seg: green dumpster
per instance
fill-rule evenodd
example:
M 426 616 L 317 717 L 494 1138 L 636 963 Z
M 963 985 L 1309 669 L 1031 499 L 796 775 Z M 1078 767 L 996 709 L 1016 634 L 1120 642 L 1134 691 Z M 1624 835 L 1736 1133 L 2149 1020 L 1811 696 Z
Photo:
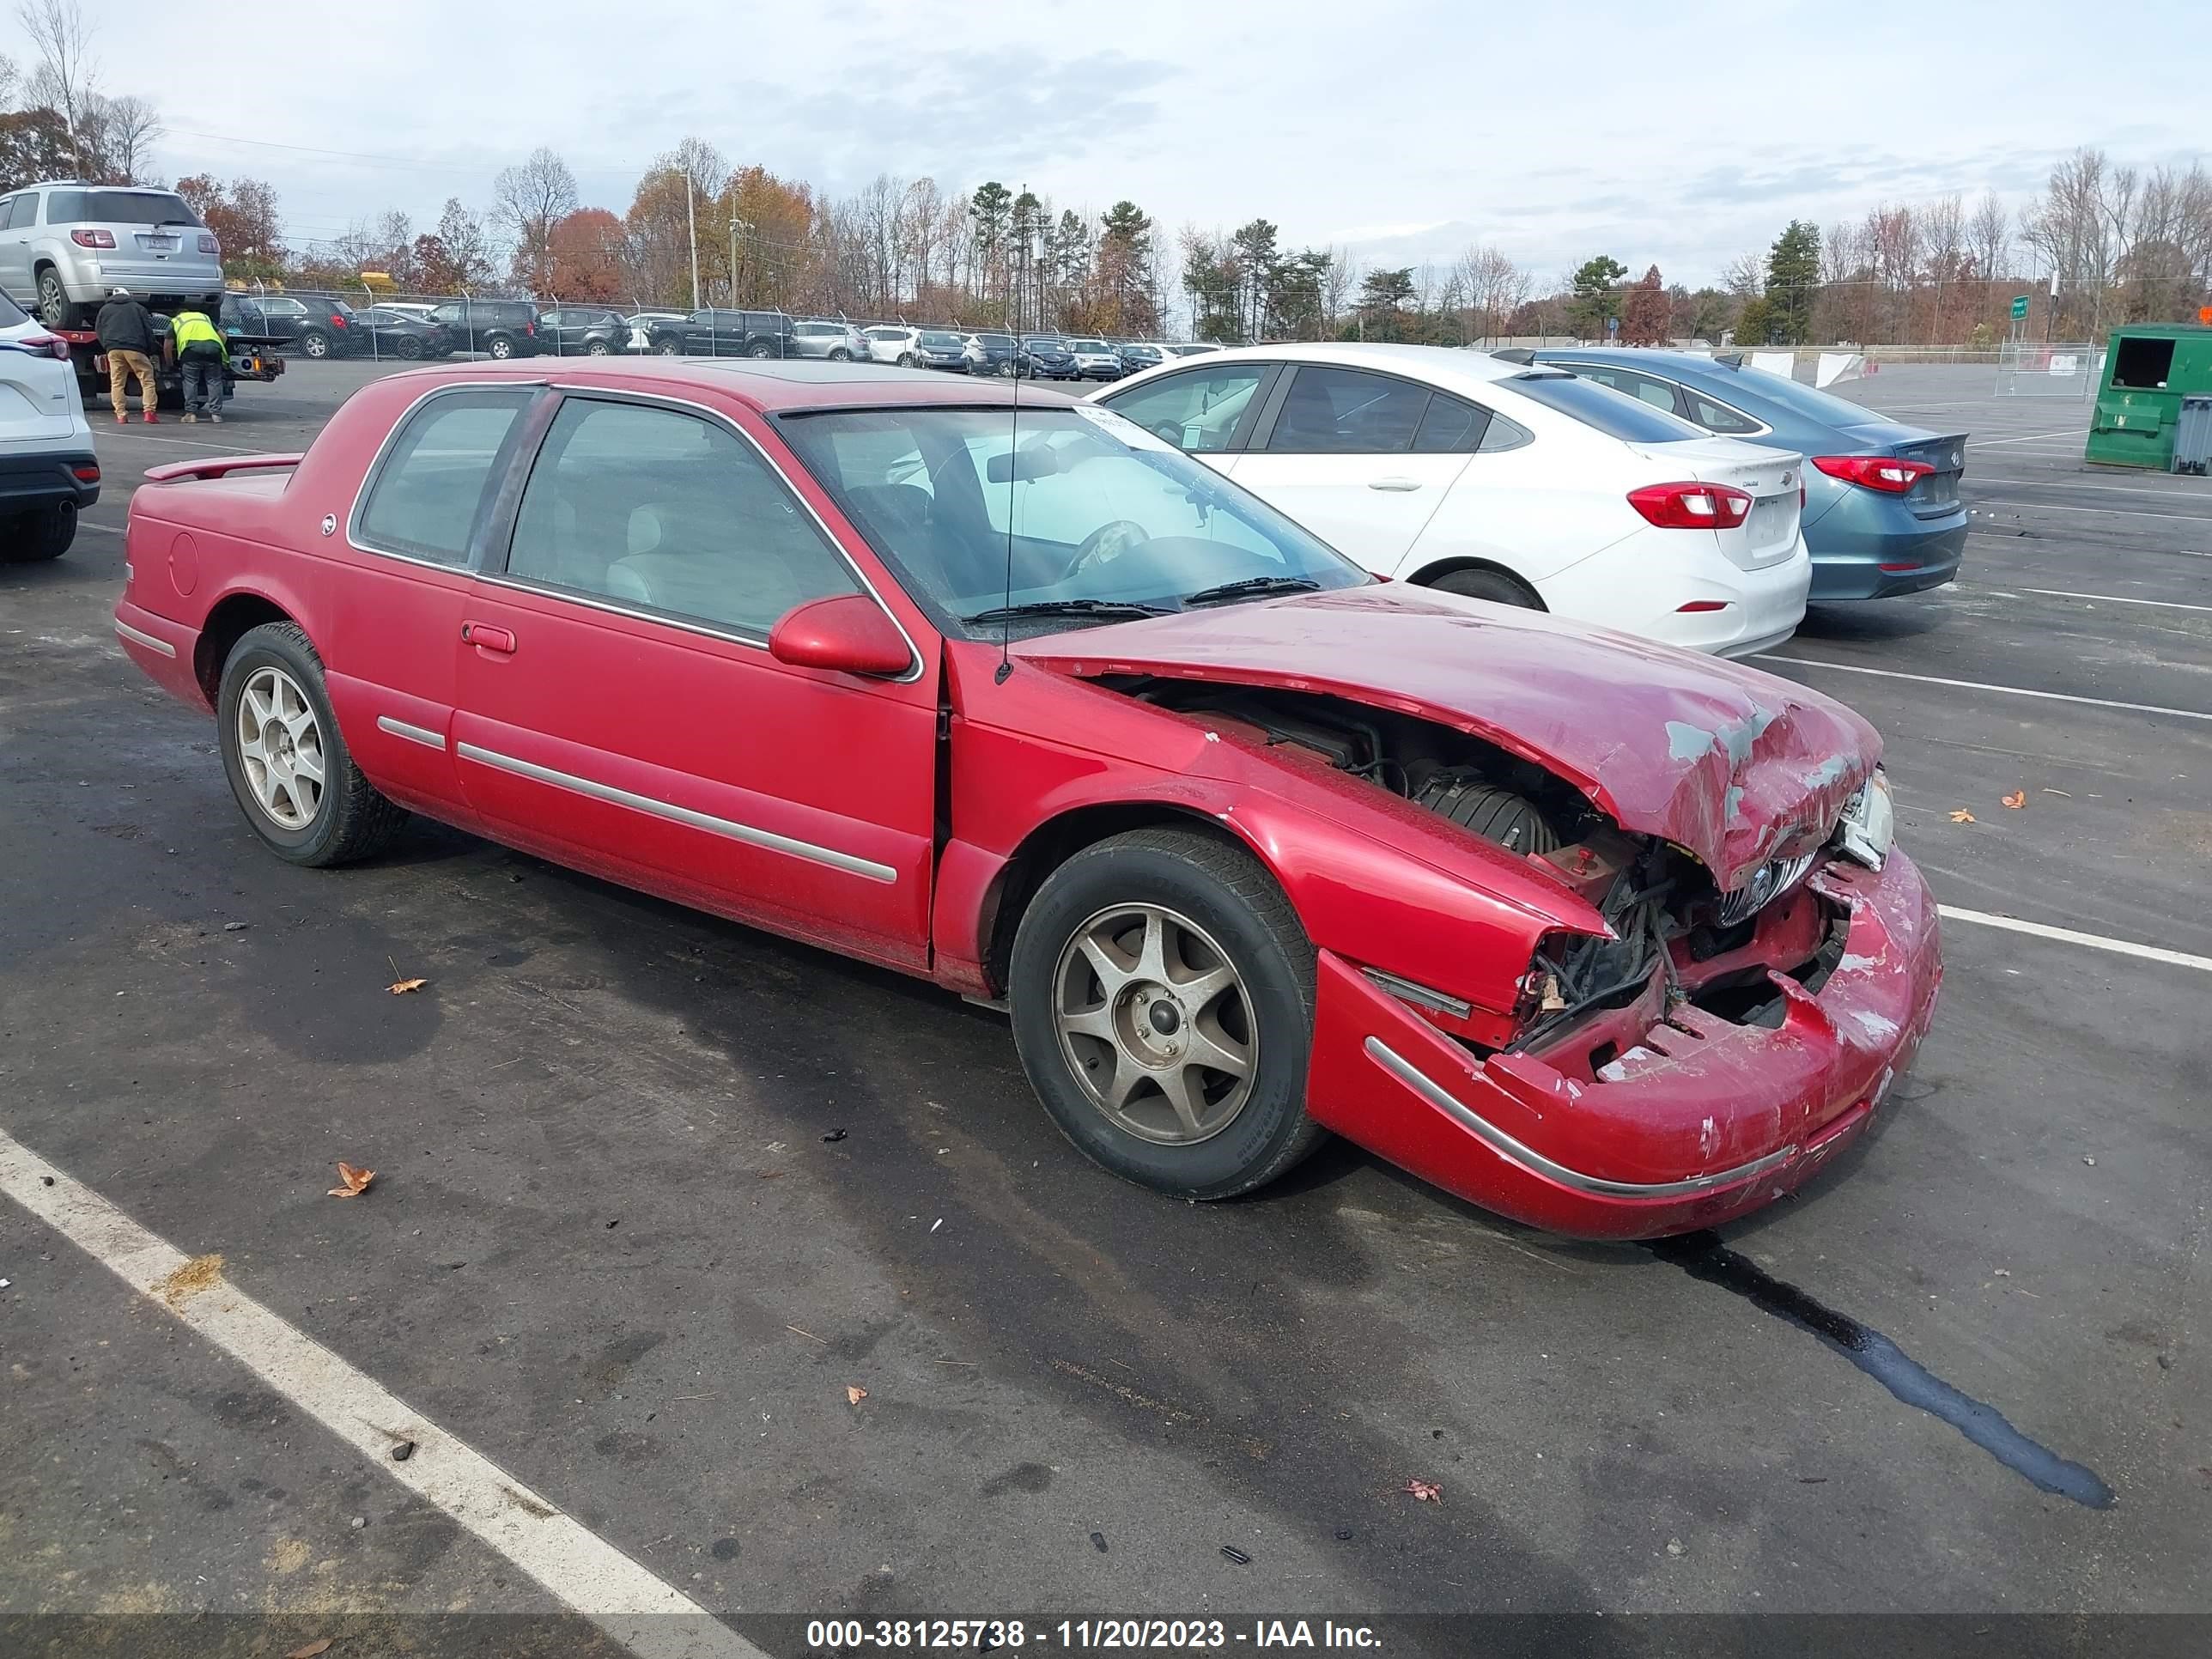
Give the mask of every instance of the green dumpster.
M 2212 327 L 2182 325 L 2137 325 L 2114 329 L 2109 338 L 2103 380 L 2084 451 L 2087 463 L 2168 471 L 2172 459 L 2175 434 L 2184 395 L 2212 393 Z

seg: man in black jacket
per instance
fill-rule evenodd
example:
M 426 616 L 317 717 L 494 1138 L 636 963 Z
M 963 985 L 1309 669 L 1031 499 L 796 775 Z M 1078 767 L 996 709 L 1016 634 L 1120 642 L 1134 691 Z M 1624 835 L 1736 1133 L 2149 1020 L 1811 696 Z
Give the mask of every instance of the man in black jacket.
M 126 422 L 126 374 L 136 376 L 145 423 L 156 423 L 158 395 L 152 357 L 159 349 L 151 315 L 125 289 L 118 286 L 96 316 L 95 331 L 99 345 L 107 358 L 110 398 L 117 423 Z

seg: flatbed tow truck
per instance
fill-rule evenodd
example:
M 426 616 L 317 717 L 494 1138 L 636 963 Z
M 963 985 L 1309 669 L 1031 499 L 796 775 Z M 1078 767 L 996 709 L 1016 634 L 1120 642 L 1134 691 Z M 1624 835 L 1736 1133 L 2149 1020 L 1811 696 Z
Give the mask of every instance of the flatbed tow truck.
M 226 333 L 225 341 L 231 355 L 226 374 L 226 400 L 234 395 L 239 380 L 272 383 L 285 372 L 286 362 L 276 353 L 276 338 Z M 68 328 L 52 331 L 69 343 L 81 393 L 88 405 L 107 398 L 109 384 L 106 353 L 99 347 L 95 332 L 90 329 Z M 155 365 L 158 408 L 166 410 L 183 408 L 182 376 L 167 331 L 170 319 L 158 313 L 153 318 L 163 335 L 161 358 Z

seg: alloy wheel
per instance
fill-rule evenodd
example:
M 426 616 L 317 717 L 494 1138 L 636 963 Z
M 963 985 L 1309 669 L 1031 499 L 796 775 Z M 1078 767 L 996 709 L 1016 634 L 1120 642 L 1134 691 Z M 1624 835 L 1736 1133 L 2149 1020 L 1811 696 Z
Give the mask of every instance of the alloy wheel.
M 297 683 L 281 668 L 267 665 L 254 670 L 240 696 L 235 719 L 240 766 L 259 810 L 281 830 L 295 832 L 307 829 L 316 817 L 325 784 L 325 750 L 315 710 Z
M 1228 1127 L 1249 1102 L 1259 1049 L 1249 996 L 1237 967 L 1212 939 L 1188 918 L 1165 906 L 1132 902 L 1098 912 L 1075 931 L 1060 953 L 1053 980 L 1053 1012 L 1064 1058 L 1089 1100 L 1115 1126 L 1154 1145 L 1188 1146 L 1207 1140 Z

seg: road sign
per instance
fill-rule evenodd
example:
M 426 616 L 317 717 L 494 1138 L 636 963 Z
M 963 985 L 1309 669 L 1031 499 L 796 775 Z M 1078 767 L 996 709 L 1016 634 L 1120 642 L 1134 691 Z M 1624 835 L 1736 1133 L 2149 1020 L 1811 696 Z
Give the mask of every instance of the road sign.
M 2029 309 L 2029 296 L 2024 295 L 2014 296 L 2011 301 L 2010 314 L 2012 319 L 2016 321 L 2027 318 Z

